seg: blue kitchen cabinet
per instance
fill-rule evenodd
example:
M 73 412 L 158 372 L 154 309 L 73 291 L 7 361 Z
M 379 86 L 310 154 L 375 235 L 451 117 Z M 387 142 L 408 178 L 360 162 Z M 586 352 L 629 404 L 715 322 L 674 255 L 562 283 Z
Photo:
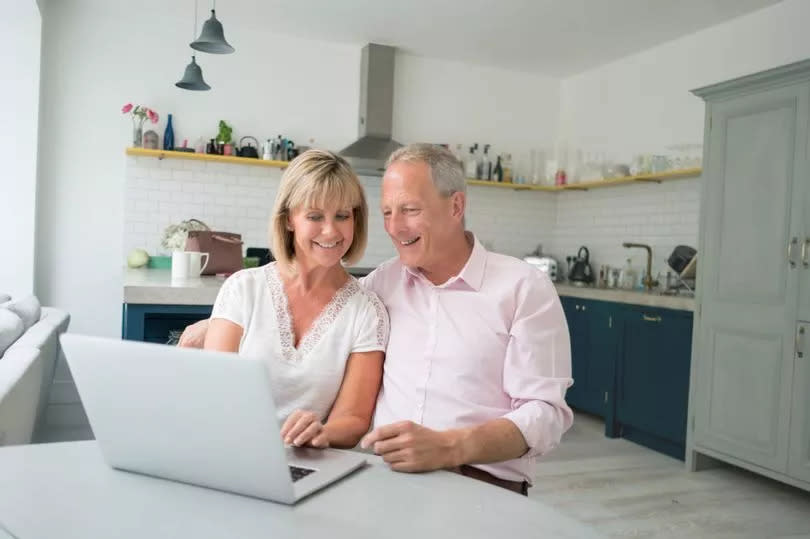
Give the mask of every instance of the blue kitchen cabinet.
M 612 428 L 614 424 L 613 407 L 615 371 L 617 359 L 617 335 L 613 320 L 621 306 L 613 303 L 581 299 L 572 297 L 561 297 L 569 328 L 571 344 L 573 386 L 566 393 L 566 400 L 572 408 L 606 418 L 606 432 L 609 437 L 613 435 Z
M 123 339 L 165 344 L 171 342 L 173 338 L 188 325 L 211 316 L 212 305 L 173 305 L 151 304 L 123 304 L 122 335 Z
M 616 393 L 615 428 L 620 436 L 682 460 L 685 453 L 693 315 L 689 312 L 667 309 L 625 305 L 622 311 L 616 379 Z

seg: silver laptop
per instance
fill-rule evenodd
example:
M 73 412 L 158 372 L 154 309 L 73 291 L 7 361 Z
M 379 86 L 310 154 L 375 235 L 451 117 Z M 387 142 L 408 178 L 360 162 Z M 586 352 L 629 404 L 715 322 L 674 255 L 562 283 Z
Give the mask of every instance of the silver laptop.
M 291 448 L 283 445 L 265 362 L 227 353 L 179 348 L 163 345 L 63 333 L 60 339 L 65 355 L 97 441 L 106 460 L 114 468 L 289 504 L 293 503 L 361 467 L 366 460 L 362 454 L 331 449 Z

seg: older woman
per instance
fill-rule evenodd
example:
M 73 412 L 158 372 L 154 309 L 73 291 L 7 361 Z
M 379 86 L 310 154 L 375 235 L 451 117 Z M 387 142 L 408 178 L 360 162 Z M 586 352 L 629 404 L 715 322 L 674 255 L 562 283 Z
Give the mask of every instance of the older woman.
M 389 328 L 387 313 L 377 296 L 361 287 L 344 269 L 342 263 L 351 264 L 361 258 L 367 241 L 367 206 L 363 191 L 355 174 L 344 159 L 328 151 L 308 150 L 295 159 L 283 174 L 270 221 L 270 237 L 276 261 L 265 266 L 239 271 L 225 281 L 216 300 L 204 345 L 206 349 L 235 352 L 269 362 L 269 375 L 285 442 L 295 445 L 353 447 L 369 429 L 380 384 Z

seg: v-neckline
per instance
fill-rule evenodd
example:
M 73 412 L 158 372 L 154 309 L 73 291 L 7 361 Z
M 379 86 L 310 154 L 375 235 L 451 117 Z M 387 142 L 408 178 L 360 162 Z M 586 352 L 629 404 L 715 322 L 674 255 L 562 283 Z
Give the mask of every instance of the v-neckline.
M 321 310 L 299 340 L 297 348 L 295 344 L 295 337 L 289 300 L 284 288 L 284 284 L 275 262 L 266 266 L 266 277 L 269 285 L 278 323 L 279 335 L 283 357 L 290 361 L 300 360 L 306 356 L 320 340 L 325 331 L 334 321 L 351 296 L 357 291 L 359 286 L 355 278 L 351 276 L 346 281 L 334 294 L 330 300 Z

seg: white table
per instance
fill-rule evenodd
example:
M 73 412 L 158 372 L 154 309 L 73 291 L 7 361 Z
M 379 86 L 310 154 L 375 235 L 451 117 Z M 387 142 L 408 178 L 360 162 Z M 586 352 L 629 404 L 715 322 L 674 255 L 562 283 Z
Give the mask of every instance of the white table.
M 370 465 L 292 506 L 284 505 L 114 470 L 106 465 L 95 441 L 0 447 L 0 523 L 18 539 L 235 538 L 315 538 L 322 539 L 345 538 L 482 538 L 515 539 L 525 537 L 583 538 L 600 537 L 593 530 L 541 503 L 485 483 L 448 472 L 406 474 L 390 471 L 378 457 L 370 456 Z

